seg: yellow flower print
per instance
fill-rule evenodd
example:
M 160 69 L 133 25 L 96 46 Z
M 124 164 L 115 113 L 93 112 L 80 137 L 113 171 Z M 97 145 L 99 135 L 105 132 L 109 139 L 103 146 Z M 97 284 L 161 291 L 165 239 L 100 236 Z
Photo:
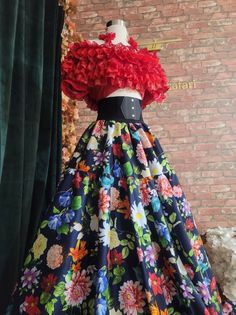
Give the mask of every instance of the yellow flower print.
M 41 255 L 42 255 L 46 248 L 47 244 L 47 239 L 43 234 L 39 234 L 33 245 L 32 251 L 34 255 L 34 256 L 35 259 L 39 259 Z
M 121 132 L 122 124 L 119 122 L 118 121 L 115 125 L 115 127 L 112 135 L 113 137 L 117 137 L 121 136 Z
M 119 240 L 117 232 L 113 229 L 112 228 L 109 232 L 110 236 L 110 249 L 112 249 L 119 246 L 120 244 L 120 240 Z
M 167 309 L 163 310 L 160 310 L 158 306 L 153 304 L 150 306 L 151 315 L 168 315 L 168 311 Z

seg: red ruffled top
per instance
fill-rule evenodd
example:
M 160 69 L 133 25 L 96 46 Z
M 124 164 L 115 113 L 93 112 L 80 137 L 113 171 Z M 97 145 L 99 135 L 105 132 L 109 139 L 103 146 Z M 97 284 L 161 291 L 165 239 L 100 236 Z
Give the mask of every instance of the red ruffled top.
M 139 91 L 142 97 L 142 108 L 154 101 L 161 102 L 165 97 L 165 93 L 168 89 L 166 75 L 160 64 L 156 52 L 150 52 L 146 49 L 139 49 L 136 42 L 131 37 L 129 40 L 130 47 L 121 43 L 113 45 L 112 41 L 115 37 L 115 33 L 108 33 L 99 35 L 99 39 L 105 40 L 103 44 L 99 44 L 95 42 L 86 40 L 81 42 L 72 44 L 62 64 L 62 74 L 61 89 L 70 99 L 85 100 L 89 108 L 93 110 L 97 110 L 97 102 L 101 99 L 106 97 L 119 88 L 129 88 Z

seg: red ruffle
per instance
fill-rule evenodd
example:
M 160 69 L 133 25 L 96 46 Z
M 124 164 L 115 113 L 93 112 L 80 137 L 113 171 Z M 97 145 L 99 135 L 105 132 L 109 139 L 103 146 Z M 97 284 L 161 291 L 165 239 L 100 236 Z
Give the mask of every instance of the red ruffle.
M 114 91 L 120 88 L 130 88 L 139 91 L 143 99 L 142 106 L 144 109 L 148 103 L 155 101 L 161 102 L 165 97 L 165 93 L 168 89 L 166 75 L 159 62 L 156 52 L 150 52 L 146 49 L 138 49 L 137 44 L 131 37 L 129 41 L 130 46 L 126 46 L 122 44 L 112 44 L 111 40 L 114 39 L 114 33 L 107 33 L 111 35 L 103 34 L 98 37 L 106 41 L 101 46 L 100 44 L 86 40 L 82 42 L 73 44 L 62 63 L 62 74 L 61 89 L 69 98 L 80 100 L 84 99 L 87 103 L 89 108 L 97 111 L 97 101 L 107 96 Z

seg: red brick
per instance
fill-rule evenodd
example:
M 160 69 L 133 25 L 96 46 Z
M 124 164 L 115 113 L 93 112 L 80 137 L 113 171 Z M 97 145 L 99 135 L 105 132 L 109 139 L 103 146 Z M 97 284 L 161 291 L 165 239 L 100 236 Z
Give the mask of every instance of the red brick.
M 212 221 L 212 216 L 208 215 L 202 215 L 198 216 L 198 222 L 200 222 L 204 221 L 204 222 L 208 221 Z
M 211 0 L 205 0 L 201 1 L 198 1 L 198 6 L 201 7 L 205 7 L 203 8 L 207 7 L 217 6 L 215 5 L 217 5 L 217 1 Z
M 210 187 L 210 191 L 215 192 L 228 192 L 230 191 L 230 187 L 226 185 L 222 185 L 224 184 L 220 185 L 213 185 Z
M 141 13 L 153 12 L 156 11 L 156 6 L 142 6 L 138 8 L 138 12 Z

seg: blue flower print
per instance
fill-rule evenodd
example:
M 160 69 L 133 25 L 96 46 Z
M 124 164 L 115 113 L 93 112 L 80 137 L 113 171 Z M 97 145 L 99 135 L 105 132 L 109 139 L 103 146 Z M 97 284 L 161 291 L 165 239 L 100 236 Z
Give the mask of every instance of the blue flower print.
M 158 197 L 153 197 L 151 201 L 151 202 L 154 212 L 158 212 L 159 211 L 161 206 L 160 205 L 160 201 Z
M 168 227 L 161 223 L 157 223 L 159 224 L 154 224 L 156 225 L 156 229 L 159 235 L 166 239 L 169 243 L 170 240 L 170 237 L 169 232 L 167 228 Z
M 71 209 L 70 209 L 66 211 L 62 214 L 61 218 L 64 223 L 70 223 L 73 219 L 75 215 L 74 211 Z
M 67 191 L 60 195 L 59 200 L 59 205 L 65 208 L 69 206 L 71 203 L 71 194 L 72 196 L 71 192 Z
M 55 230 L 61 226 L 62 224 L 62 220 L 60 215 L 54 215 L 49 217 L 48 226 L 50 229 Z
M 113 176 L 107 174 L 107 175 L 102 176 L 101 180 L 100 180 L 103 187 L 109 189 L 112 185 L 114 182 L 114 177 L 111 177 Z
M 105 291 L 108 283 L 107 279 L 103 271 L 104 270 L 99 270 L 97 275 L 96 284 L 96 288 L 98 293 L 101 293 Z
M 101 298 L 97 300 L 96 303 L 96 313 L 94 314 L 99 315 L 106 315 L 107 313 L 107 303 L 105 299 Z
M 113 167 L 113 172 L 114 176 L 119 178 L 122 177 L 122 171 L 120 166 L 116 163 L 115 163 Z

